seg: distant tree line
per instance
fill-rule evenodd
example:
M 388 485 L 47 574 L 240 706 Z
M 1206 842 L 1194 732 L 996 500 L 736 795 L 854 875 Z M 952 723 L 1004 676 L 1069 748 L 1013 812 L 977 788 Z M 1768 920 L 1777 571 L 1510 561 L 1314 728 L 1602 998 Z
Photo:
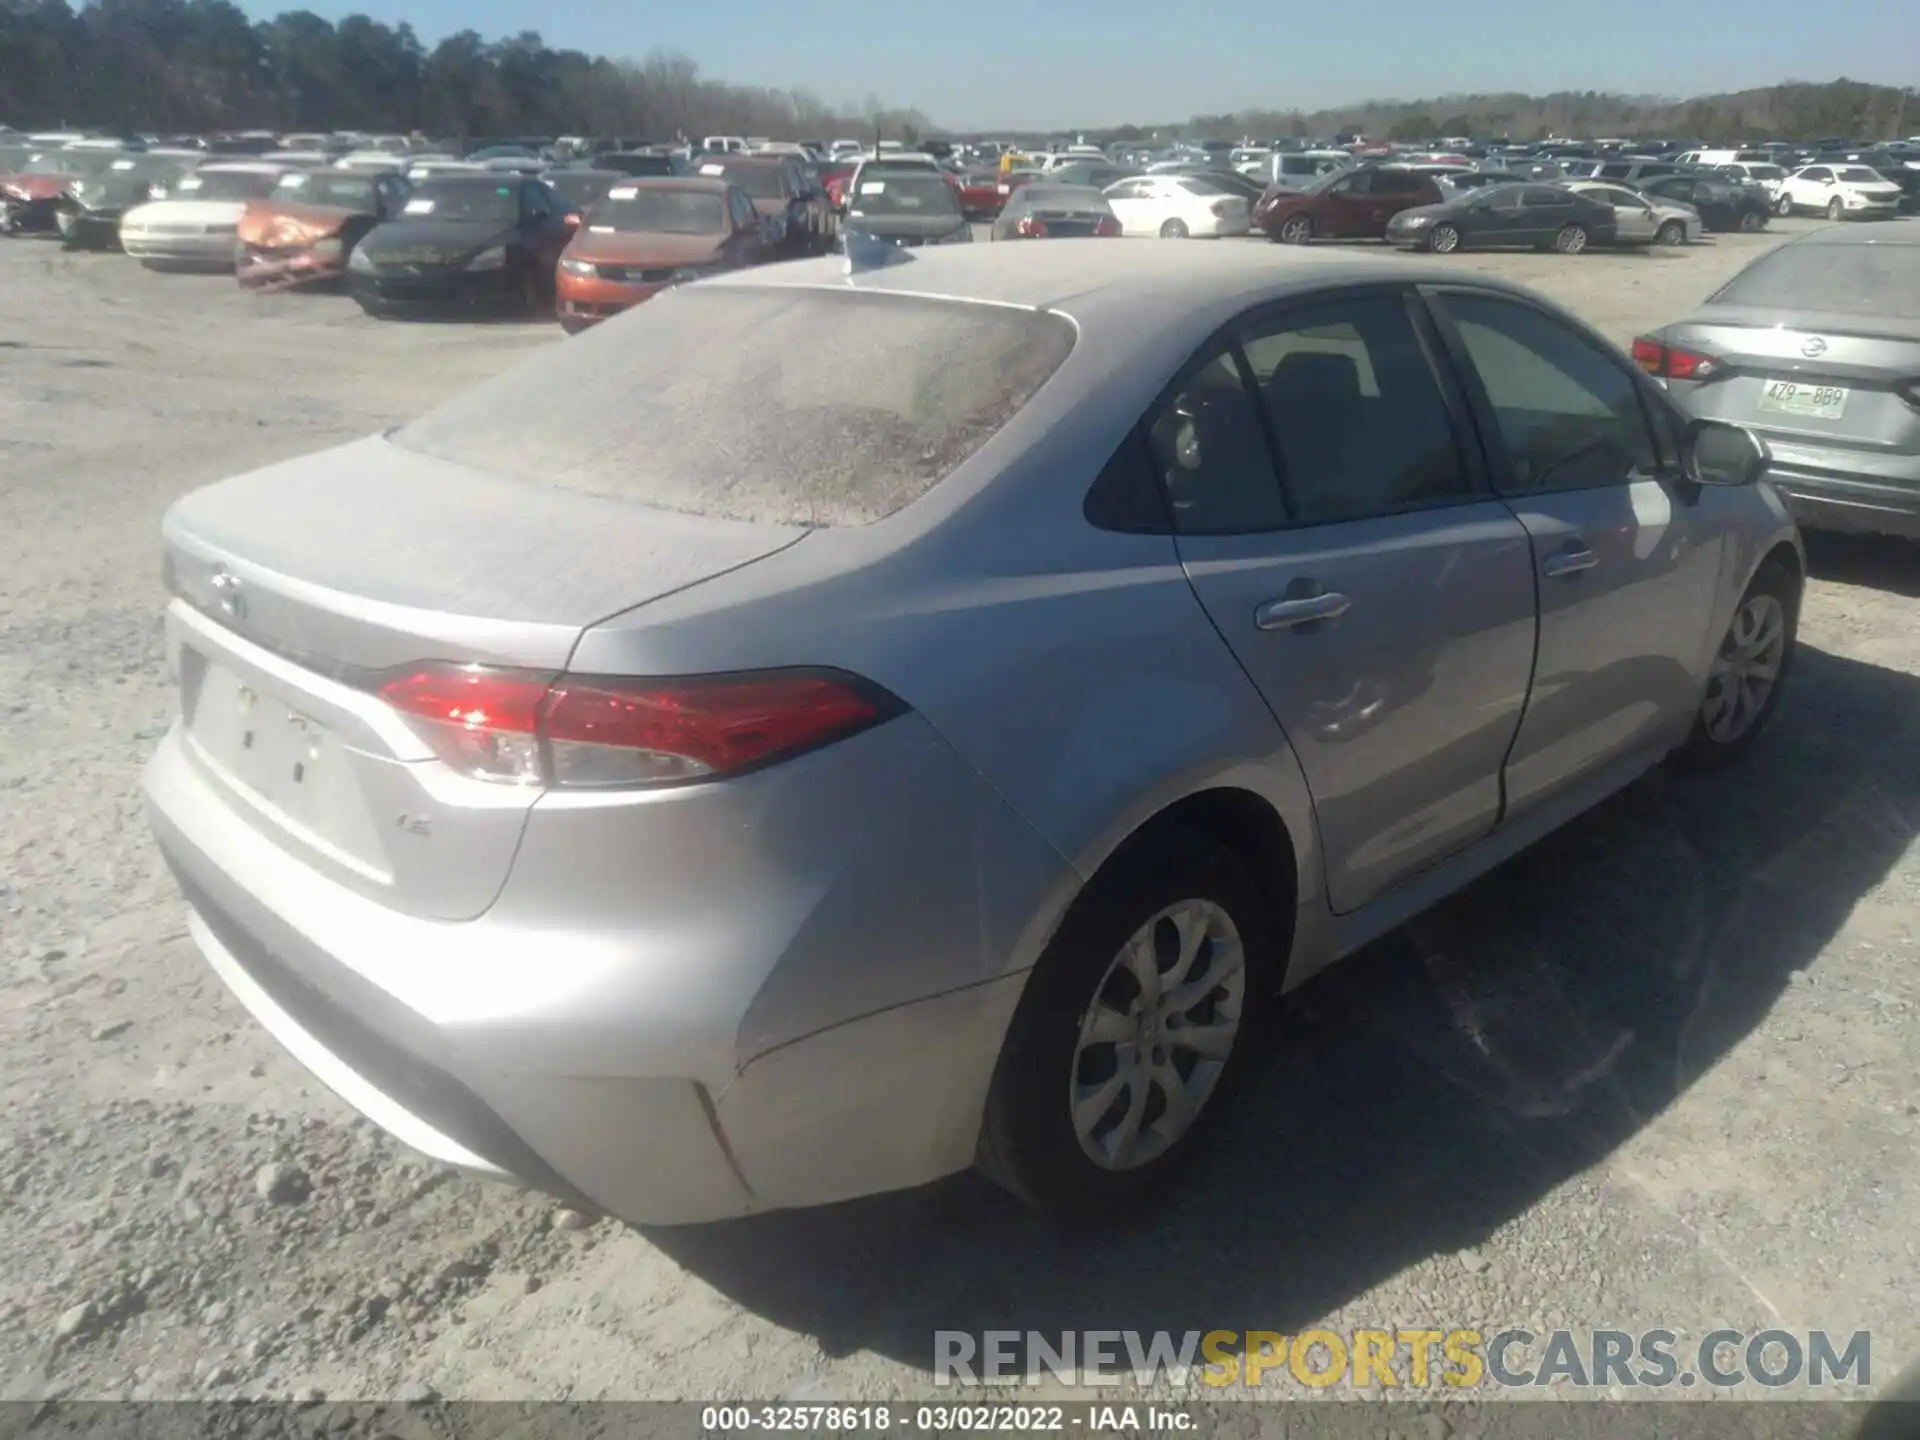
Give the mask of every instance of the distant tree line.
M 1837 137 L 1877 140 L 1920 133 L 1920 91 L 1844 79 L 1823 83 L 1798 82 L 1683 100 L 1587 91 L 1534 96 L 1517 93 L 1464 95 L 1412 101 L 1377 101 L 1317 111 L 1266 109 L 1194 117 L 1180 125 L 1128 126 L 1100 133 L 1099 139 L 1142 140 L 1150 136 L 1294 138 L 1325 137 L 1350 132 L 1416 142 L 1449 135 L 1534 141 L 1554 137 L 1685 138 L 1721 142 Z
M 661 51 L 631 62 L 548 47 L 534 31 L 492 42 L 466 30 L 427 48 L 407 24 L 394 27 L 358 14 L 334 23 L 306 10 L 255 23 L 228 0 L 95 0 L 74 10 L 66 0 L 0 0 L 0 120 L 18 128 L 68 126 L 189 133 L 223 129 L 326 130 L 344 128 L 455 137 L 599 133 L 647 140 L 720 133 L 786 138 L 914 139 L 930 128 L 924 115 L 885 108 L 879 99 L 833 107 L 809 91 L 748 87 L 707 78 L 687 56 Z

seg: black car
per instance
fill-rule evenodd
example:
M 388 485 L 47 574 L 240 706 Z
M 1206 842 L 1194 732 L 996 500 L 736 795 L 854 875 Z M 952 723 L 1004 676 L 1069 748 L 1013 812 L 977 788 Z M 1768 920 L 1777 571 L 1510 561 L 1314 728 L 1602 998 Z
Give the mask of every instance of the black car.
M 562 199 L 566 209 L 584 214 L 603 198 L 614 185 L 633 178 L 623 172 L 608 168 L 579 166 L 548 170 L 542 177 Z
M 1082 238 L 1086 237 L 1120 237 L 1123 227 L 1101 191 L 1089 187 L 1061 186 L 1042 180 L 1030 183 L 1014 193 L 997 218 L 989 236 L 991 240 Z
M 352 251 L 347 270 L 349 291 L 367 314 L 380 316 L 431 309 L 486 307 L 539 311 L 553 306 L 556 262 L 579 224 L 579 216 L 546 181 L 509 174 L 448 174 L 424 179 L 412 192 L 399 218 L 376 226 Z
M 594 156 L 594 166 L 598 169 L 617 171 L 626 176 L 644 178 L 683 176 L 693 174 L 693 165 L 674 154 L 649 151 L 615 151 Z
M 1756 232 L 1765 228 L 1772 208 L 1764 189 L 1718 176 L 1694 174 L 1678 174 L 1653 178 L 1637 186 L 1642 193 L 1664 200 L 1691 206 L 1700 213 L 1703 229 L 1709 232 L 1739 231 Z
M 55 221 L 65 249 L 103 249 L 117 247 L 120 221 L 127 209 L 164 197 L 168 187 L 199 163 L 195 157 L 138 154 L 115 158 L 104 170 L 76 179 L 56 203 Z
M 972 230 L 962 211 L 957 189 L 944 175 L 933 171 L 902 171 L 862 183 L 849 199 L 842 234 L 863 233 L 902 246 L 971 242 Z
M 1618 231 L 1613 208 L 1552 184 L 1517 183 L 1491 186 L 1473 194 L 1438 205 L 1419 206 L 1398 212 L 1387 224 L 1386 240 L 1444 254 L 1465 248 L 1504 247 L 1550 248 L 1568 254 L 1582 253 L 1591 245 L 1613 243 Z

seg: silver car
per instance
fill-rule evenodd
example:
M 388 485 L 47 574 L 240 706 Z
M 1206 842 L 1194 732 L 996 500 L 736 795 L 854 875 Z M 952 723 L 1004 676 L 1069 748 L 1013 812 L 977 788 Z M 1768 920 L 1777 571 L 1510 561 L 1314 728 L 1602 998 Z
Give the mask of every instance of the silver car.
M 1773 478 L 1794 514 L 1809 527 L 1920 537 L 1920 237 L 1896 226 L 1866 230 L 1836 226 L 1815 231 L 1757 258 L 1690 315 L 1636 341 L 1634 355 L 1687 413 L 1752 427 L 1773 451 Z
M 1675 246 L 1699 241 L 1702 234 L 1702 222 L 1698 211 L 1689 206 L 1641 193 L 1625 186 L 1604 181 L 1566 181 L 1565 188 L 1612 207 L 1617 221 L 1616 243 L 1623 245 L 1652 245 Z
M 833 259 L 751 269 L 681 287 L 385 435 L 227 480 L 181 499 L 164 519 L 169 644 L 182 710 L 145 775 L 154 831 L 191 904 L 191 932 L 212 967 L 266 1028 L 352 1104 L 427 1155 L 642 1222 L 693 1222 L 910 1186 L 977 1165 L 1035 1204 L 1082 1218 L 1128 1209 L 1178 1176 L 1245 1058 L 1260 1005 L 1459 887 L 1672 755 L 1707 765 L 1739 757 L 1774 710 L 1793 645 L 1804 568 L 1796 531 L 1744 430 L 1687 423 L 1623 353 L 1521 287 L 1368 254 L 1071 243 L 938 247 L 849 274 Z

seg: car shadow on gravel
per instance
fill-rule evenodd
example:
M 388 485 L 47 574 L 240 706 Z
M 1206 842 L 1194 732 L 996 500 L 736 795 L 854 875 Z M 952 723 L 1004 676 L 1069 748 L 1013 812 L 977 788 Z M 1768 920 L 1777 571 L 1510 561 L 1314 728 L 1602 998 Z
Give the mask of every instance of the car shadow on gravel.
M 1920 544 L 1897 537 L 1810 531 L 1804 533 L 1811 575 L 1818 580 L 1879 590 L 1909 598 L 1920 598 Z
M 1920 678 L 1803 647 L 1778 723 L 1744 763 L 1708 776 L 1656 773 L 1444 905 L 1298 990 L 1273 1023 L 1273 1043 L 1171 1208 L 1137 1227 L 1104 1235 L 1039 1219 L 973 1176 L 895 1196 L 700 1228 L 648 1232 L 652 1242 L 750 1311 L 814 1335 L 829 1355 L 867 1349 L 919 1370 L 932 1367 L 934 1329 L 1196 1329 L 1257 1324 L 1288 1333 L 1427 1257 L 1472 1245 L 1631 1137 L 1754 1028 L 1912 843 L 1920 804 Z

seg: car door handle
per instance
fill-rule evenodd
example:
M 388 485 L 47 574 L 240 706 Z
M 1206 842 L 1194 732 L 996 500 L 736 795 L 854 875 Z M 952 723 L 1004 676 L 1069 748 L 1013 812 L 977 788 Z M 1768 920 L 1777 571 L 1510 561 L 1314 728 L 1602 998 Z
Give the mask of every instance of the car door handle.
M 1561 551 L 1547 557 L 1542 565 L 1542 573 L 1549 578 L 1557 578 L 1574 574 L 1593 568 L 1598 564 L 1598 556 L 1590 550 L 1581 548 Z
M 1339 618 L 1350 608 L 1350 600 L 1344 595 L 1333 591 L 1317 595 L 1268 601 L 1257 608 L 1254 617 L 1257 628 L 1263 631 L 1288 629 L 1320 621 L 1329 621 Z

